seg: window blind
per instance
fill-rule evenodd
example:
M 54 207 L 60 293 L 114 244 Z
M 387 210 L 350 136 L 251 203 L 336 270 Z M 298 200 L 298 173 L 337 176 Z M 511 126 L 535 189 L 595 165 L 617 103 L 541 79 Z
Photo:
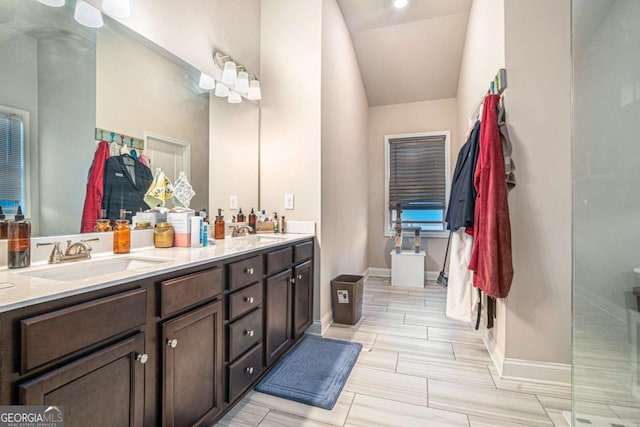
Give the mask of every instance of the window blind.
M 22 199 L 23 187 L 24 152 L 23 141 L 23 137 L 24 127 L 23 118 L 17 115 L 4 113 L 0 113 L 0 201 L 12 201 L 18 203 Z
M 389 189 L 389 208 L 393 209 L 397 203 L 401 203 L 404 209 L 420 205 L 420 209 L 430 208 L 435 209 L 445 209 L 446 195 L 445 135 L 430 136 L 409 138 L 397 138 L 389 140 L 389 166 L 390 170 Z

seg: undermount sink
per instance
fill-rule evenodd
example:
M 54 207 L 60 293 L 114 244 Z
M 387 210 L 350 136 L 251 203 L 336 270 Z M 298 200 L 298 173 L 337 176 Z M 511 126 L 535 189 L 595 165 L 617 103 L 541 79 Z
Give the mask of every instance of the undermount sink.
M 264 234 L 252 234 L 254 235 L 245 236 L 234 238 L 234 240 L 239 240 L 249 242 L 257 242 L 261 243 L 264 242 L 268 243 L 280 241 L 284 240 L 287 237 L 283 236 Z
M 16 273 L 21 275 L 65 282 L 82 280 L 86 280 L 118 272 L 143 270 L 152 267 L 171 261 L 170 259 L 146 257 L 126 256 L 110 259 L 97 259 L 73 262 L 68 264 L 48 265 L 27 270 Z

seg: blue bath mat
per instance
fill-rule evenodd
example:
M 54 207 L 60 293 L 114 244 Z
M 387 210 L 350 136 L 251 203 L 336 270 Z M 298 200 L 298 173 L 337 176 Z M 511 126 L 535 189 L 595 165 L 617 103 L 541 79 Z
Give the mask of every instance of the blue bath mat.
M 260 382 L 254 390 L 326 409 L 333 408 L 362 348 L 362 344 L 311 336 L 307 336 L 286 355 Z

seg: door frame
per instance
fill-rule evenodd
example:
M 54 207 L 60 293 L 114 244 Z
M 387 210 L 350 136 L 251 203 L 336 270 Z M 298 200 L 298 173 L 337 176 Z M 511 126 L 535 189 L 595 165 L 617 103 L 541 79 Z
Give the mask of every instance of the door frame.
M 144 149 L 149 150 L 149 143 L 148 139 L 151 138 L 159 140 L 175 145 L 184 149 L 184 156 L 183 160 L 184 166 L 183 172 L 184 171 L 186 175 L 188 180 L 191 181 L 190 171 L 191 167 L 191 144 L 187 142 L 156 133 L 144 130 L 146 131 L 143 131 Z

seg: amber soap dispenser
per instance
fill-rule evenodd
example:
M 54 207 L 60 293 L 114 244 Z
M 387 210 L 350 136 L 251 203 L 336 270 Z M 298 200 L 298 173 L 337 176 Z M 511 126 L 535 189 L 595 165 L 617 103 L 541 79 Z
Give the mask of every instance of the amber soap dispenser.
M 1 205 L 0 207 L 0 240 L 6 240 L 8 237 L 8 221 L 4 218 L 6 218 L 4 214 L 3 213 Z
M 20 206 L 14 218 L 14 220 L 9 222 L 8 231 L 8 267 L 9 269 L 30 267 L 30 250 L 31 224 L 29 220 L 25 220 L 25 219 Z
M 116 220 L 116 224 L 113 233 L 113 250 L 114 254 L 126 254 L 130 252 L 131 240 L 131 233 L 128 220 L 126 220 L 126 214 L 132 212 L 121 209 L 120 212 L 120 219 Z
M 222 215 L 222 209 L 218 209 L 218 214 L 216 217 L 214 225 L 214 238 L 217 239 L 224 239 L 225 237 L 225 223 L 224 218 Z

